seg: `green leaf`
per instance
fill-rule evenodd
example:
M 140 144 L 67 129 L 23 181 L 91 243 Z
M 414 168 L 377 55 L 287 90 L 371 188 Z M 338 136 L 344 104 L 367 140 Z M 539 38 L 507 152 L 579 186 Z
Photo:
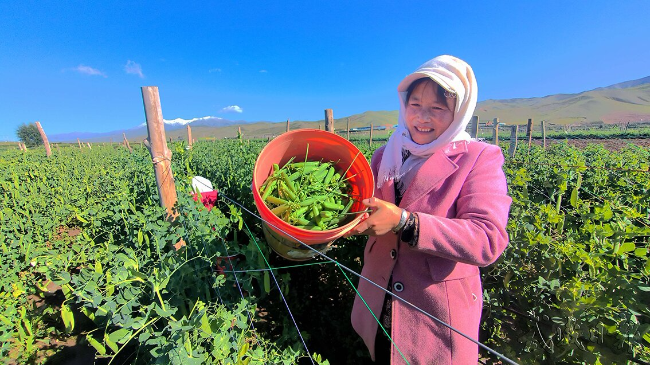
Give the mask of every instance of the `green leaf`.
M 75 323 L 74 318 L 73 312 L 71 310 L 68 305 L 64 304 L 61 307 L 61 315 L 64 325 L 66 333 L 70 333 L 73 331 Z
M 110 340 L 116 343 L 122 344 L 128 341 L 130 334 L 131 336 L 131 332 L 130 330 L 125 328 L 121 328 L 113 332 L 108 336 Z
M 79 215 L 77 213 L 76 216 L 77 220 L 78 220 L 83 223 L 87 224 L 90 223 Z
M 102 266 L 101 261 L 99 261 L 99 260 L 95 262 L 95 272 L 101 275 L 103 274 L 103 270 Z
M 142 245 L 143 241 L 143 235 L 141 230 L 138 230 L 138 235 L 137 240 L 138 238 L 138 244 L 141 245 Z
M 212 333 L 212 331 L 209 320 L 208 319 L 207 314 L 204 314 L 201 318 L 201 328 L 207 335 L 211 335 Z
M 267 294 L 270 293 L 271 288 L 270 287 L 270 276 L 268 272 L 269 271 L 265 271 L 263 277 L 264 285 L 264 289 Z
M 4 323 L 5 325 L 9 327 L 13 327 L 13 323 L 6 317 L 4 315 L 0 314 L 0 321 Z
M 247 342 L 239 349 L 238 354 L 238 360 L 241 360 L 247 352 L 249 348 L 249 344 Z
M 570 203 L 573 208 L 577 207 L 578 193 L 578 189 L 577 187 L 572 190 L 572 191 L 570 199 Z
M 625 242 L 627 243 L 623 243 L 618 250 L 617 254 L 622 254 L 627 252 L 634 251 L 636 248 L 635 244 L 630 242 Z
M 645 257 L 647 253 L 647 249 L 645 248 L 637 248 L 634 252 L 635 256 L 640 257 Z
M 91 345 L 95 348 L 100 355 L 105 355 L 106 353 L 106 348 L 100 343 L 96 340 L 95 340 L 90 334 L 86 336 L 86 338 Z
M 119 348 L 115 342 L 111 340 L 109 336 L 105 333 L 104 336 L 104 341 L 107 346 L 115 353 L 119 352 Z

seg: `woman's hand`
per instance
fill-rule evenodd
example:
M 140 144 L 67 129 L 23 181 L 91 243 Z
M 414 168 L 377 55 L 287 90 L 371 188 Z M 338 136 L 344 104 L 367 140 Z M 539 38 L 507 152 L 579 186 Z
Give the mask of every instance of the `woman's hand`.
M 370 215 L 366 214 L 366 218 L 363 220 L 346 234 L 346 237 L 354 235 L 369 235 L 374 236 L 383 235 L 389 232 L 398 225 L 401 217 L 402 208 L 400 208 L 389 202 L 372 197 L 361 201 L 364 205 L 372 210 Z

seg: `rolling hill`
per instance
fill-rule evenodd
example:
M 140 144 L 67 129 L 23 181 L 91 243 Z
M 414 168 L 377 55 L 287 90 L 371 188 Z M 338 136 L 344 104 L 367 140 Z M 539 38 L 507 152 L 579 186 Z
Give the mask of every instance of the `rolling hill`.
M 570 125 L 601 123 L 650 122 L 650 77 L 628 81 L 575 94 L 556 94 L 543 97 L 494 100 L 490 99 L 478 103 L 475 113 L 482 122 L 498 118 L 500 122 L 507 124 L 525 124 L 528 119 L 532 118 L 537 121 L 546 120 L 549 124 Z M 197 139 L 212 138 L 235 138 L 240 127 L 245 137 L 263 138 L 280 134 L 286 131 L 286 122 L 255 122 L 233 121 L 215 117 L 205 117 L 188 120 L 178 119 L 166 122 L 166 134 L 169 139 L 186 139 L 186 125 L 191 125 L 193 138 Z M 335 119 L 335 129 L 340 130 L 346 129 L 349 121 L 350 128 L 366 127 L 371 125 L 378 126 L 391 126 L 397 123 L 398 110 L 391 111 L 371 111 Z M 70 133 L 52 136 L 50 140 L 54 142 L 76 142 L 77 137 L 84 141 L 99 142 L 112 140 L 121 142 L 123 132 L 131 140 L 143 140 L 147 134 L 144 124 L 128 130 L 103 133 Z M 291 129 L 324 127 L 324 119 L 314 121 L 291 121 L 290 125 Z

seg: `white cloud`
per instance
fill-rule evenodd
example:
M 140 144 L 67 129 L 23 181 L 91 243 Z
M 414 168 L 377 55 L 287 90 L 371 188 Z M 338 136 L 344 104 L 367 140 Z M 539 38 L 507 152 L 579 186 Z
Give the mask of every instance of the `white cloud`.
M 262 73 L 267 73 L 268 71 L 264 69 L 263 69 L 258 72 Z
M 209 73 L 220 72 L 223 70 L 219 68 L 214 68 L 212 69 L 211 69 L 208 71 Z
M 141 78 L 144 78 L 142 71 L 141 65 L 133 61 L 130 60 L 129 59 L 124 67 L 125 72 L 128 74 L 133 74 L 137 75 Z
M 236 105 L 233 105 L 225 107 L 219 111 L 223 113 L 231 112 L 242 113 L 243 111 L 244 110 L 240 107 Z
M 94 68 L 81 64 L 75 68 L 72 69 L 75 71 L 84 74 L 88 75 L 99 76 L 107 77 L 107 75 L 103 72 Z

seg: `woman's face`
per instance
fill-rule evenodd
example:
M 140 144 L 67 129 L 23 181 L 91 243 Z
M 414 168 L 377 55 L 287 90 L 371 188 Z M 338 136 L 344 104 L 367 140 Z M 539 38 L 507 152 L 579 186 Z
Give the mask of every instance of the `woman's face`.
M 411 94 L 406 106 L 405 113 L 405 121 L 410 134 L 413 141 L 421 145 L 430 143 L 436 139 L 449 127 L 452 122 L 454 117 L 454 113 L 450 106 L 448 106 L 446 97 L 439 95 L 438 90 L 438 85 L 430 79 L 417 85 Z

